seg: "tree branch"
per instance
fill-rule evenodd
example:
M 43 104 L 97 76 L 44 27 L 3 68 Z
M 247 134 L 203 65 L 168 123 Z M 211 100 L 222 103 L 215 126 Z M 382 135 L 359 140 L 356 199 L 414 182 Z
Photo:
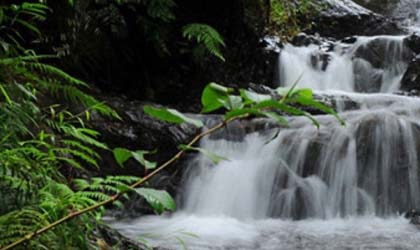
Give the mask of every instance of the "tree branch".
M 29 234 L 10 244 L 6 246 L 1 248 L 0 250 L 8 250 L 18 246 L 48 231 L 61 224 L 88 212 L 92 211 L 107 204 L 111 204 L 119 198 L 123 194 L 130 191 L 130 190 L 118 193 L 107 200 L 97 203 L 93 205 L 77 211 L 73 212 L 62 218 L 34 232 Z M 170 159 L 157 168 L 149 174 L 130 186 L 133 189 L 143 184 L 164 169 L 179 159 L 186 152 L 183 150 L 181 150 L 177 153 Z M 205 136 L 210 134 L 222 128 L 237 118 L 231 118 L 207 130 L 202 132 L 194 137 L 187 145 L 192 146 Z

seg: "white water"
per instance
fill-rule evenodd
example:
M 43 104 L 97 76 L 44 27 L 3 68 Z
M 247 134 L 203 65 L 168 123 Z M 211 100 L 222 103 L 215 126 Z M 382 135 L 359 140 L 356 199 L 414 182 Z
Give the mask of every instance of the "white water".
M 401 218 L 392 218 L 384 219 L 373 217 L 362 217 L 342 219 L 322 220 L 316 219 L 297 221 L 272 219 L 244 221 L 228 217 L 206 217 L 191 215 L 177 214 L 172 217 L 146 217 L 137 220 L 116 223 L 114 226 L 133 238 L 145 237 L 150 245 L 155 246 L 159 245 L 159 250 L 185 249 L 180 240 L 184 242 L 188 249 L 201 250 L 220 250 L 224 249 L 235 250 L 296 250 L 300 249 L 323 250 L 349 250 L 358 249 L 393 250 L 416 250 L 420 244 L 420 237 L 418 229 L 408 224 L 406 220 Z M 190 236 L 187 232 L 195 232 L 195 236 Z
M 420 178 L 419 174 L 420 124 L 420 99 L 394 95 L 407 66 L 402 37 L 359 37 L 355 44 L 344 44 L 336 43 L 332 52 L 322 46 L 296 47 L 286 45 L 280 56 L 280 78 L 286 86 L 290 86 L 300 77 L 299 87 L 309 87 L 321 93 L 337 97 L 344 96 L 351 100 L 358 108 L 350 110 L 340 104 L 340 114 L 346 121 L 346 127 L 341 126 L 333 117 L 326 115 L 315 116 L 322 126 L 319 130 L 305 118 L 291 118 L 289 128 L 265 130 L 245 135 L 243 141 L 205 138 L 200 146 L 230 159 L 215 165 L 201 155 L 190 161 L 179 195 L 179 211 L 171 215 L 159 216 L 146 216 L 135 220 L 114 222 L 113 226 L 134 239 L 146 239 L 148 243 L 161 249 L 185 249 L 208 250 L 212 249 L 311 250 L 348 249 L 415 250 L 420 249 L 420 230 L 399 215 L 410 208 L 420 207 Z M 376 60 L 362 55 L 373 55 L 379 51 L 386 51 L 385 55 Z M 238 125 L 233 125 L 223 136 L 229 138 L 229 132 Z M 328 63 L 323 62 L 322 58 L 328 58 Z M 373 54 L 371 44 L 375 42 Z
M 416 32 L 419 33 L 420 31 L 420 1 L 418 0 L 401 0 L 399 4 L 396 7 L 393 12 L 395 12 L 393 14 L 397 19 L 401 19 L 402 24 L 409 28 L 407 29 L 412 32 Z
M 299 80 L 299 87 L 307 87 L 317 90 L 339 90 L 351 92 L 376 92 L 391 93 L 399 89 L 399 85 L 403 75 L 407 68 L 407 62 L 404 58 L 404 55 L 407 50 L 403 43 L 403 37 L 378 36 L 376 37 L 358 37 L 356 43 L 352 44 L 334 43 L 334 49 L 329 52 L 329 47 L 323 46 L 311 45 L 307 47 L 295 47 L 291 45 L 286 45 L 280 56 L 280 82 L 287 86 L 292 86 L 295 82 Z M 373 60 L 381 64 L 383 65 L 372 65 Z M 366 58 L 366 55 L 376 57 L 378 58 Z M 381 53 L 385 56 L 377 55 Z M 368 50 L 371 48 L 375 50 Z

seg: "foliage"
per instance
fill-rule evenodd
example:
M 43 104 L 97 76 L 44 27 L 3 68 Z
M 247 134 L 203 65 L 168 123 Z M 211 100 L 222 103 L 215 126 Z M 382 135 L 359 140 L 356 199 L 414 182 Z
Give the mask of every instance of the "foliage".
M 90 237 L 104 210 L 103 205 L 110 204 L 121 205 L 120 197 L 127 198 L 126 192 L 133 191 L 142 196 L 159 215 L 166 210 L 173 211 L 177 208 L 174 201 L 166 191 L 137 187 L 180 157 L 184 152 L 193 150 L 204 154 L 216 163 L 226 159 L 193 145 L 202 137 L 222 127 L 232 120 L 255 116 L 273 119 L 283 125 L 288 125 L 284 115 L 304 115 L 319 125 L 311 115 L 294 105 L 310 106 L 338 117 L 332 109 L 314 100 L 311 90 L 277 89 L 282 98 L 278 99 L 243 89 L 236 90 L 212 83 L 205 88 L 202 95 L 203 113 L 214 112 L 224 108 L 224 122 L 198 135 L 187 145 L 181 145 L 181 151 L 157 169 L 157 163 L 146 160 L 144 156 L 153 152 L 139 150 L 135 151 L 119 148 L 112 151 L 120 166 L 132 158 L 152 172 L 143 178 L 126 176 L 89 177 L 86 173 L 89 167 L 99 168 L 97 149 L 109 150 L 107 146 L 98 139 L 99 133 L 86 125 L 93 113 L 120 119 L 115 111 L 85 92 L 90 86 L 49 63 L 57 57 L 38 55 L 33 51 L 25 51 L 25 46 L 34 39 L 42 36 L 42 31 L 38 29 L 37 22 L 44 20 L 49 9 L 43 2 L 33 3 L 24 2 L 18 5 L 0 5 L 0 28 L 3 32 L 0 37 L 1 52 L 0 57 L 0 204 L 0 247 L 15 242 L 26 242 L 21 249 L 96 249 Z M 113 0 L 116 5 L 141 6 L 145 11 L 137 19 L 146 37 L 161 50 L 170 53 L 166 45 L 168 38 L 163 23 L 170 24 L 175 18 L 173 10 L 176 6 L 172 0 L 142 0 L 135 1 Z M 212 54 L 222 60 L 221 48 L 226 46 L 218 32 L 208 25 L 195 23 L 184 26 L 182 35 L 189 40 L 193 40 Z M 145 106 L 145 113 L 161 120 L 178 124 L 188 123 L 201 128 L 204 122 L 189 117 L 173 109 Z M 39 229 L 43 230 L 41 235 L 34 235 Z
M 228 161 L 230 160 L 222 156 L 217 155 L 214 153 L 205 149 L 197 147 L 194 147 L 182 144 L 180 147 L 183 151 L 194 151 L 199 152 L 206 156 L 209 159 L 215 164 L 217 164 L 221 162 L 222 161 Z
M 215 29 L 208 25 L 204 24 L 192 23 L 194 24 L 189 24 L 183 27 L 183 36 L 191 41 L 193 39 L 197 41 L 197 43 L 203 45 L 196 48 L 198 50 L 203 50 L 205 49 L 218 58 L 223 61 L 225 61 L 221 51 L 221 47 L 225 47 L 225 44 L 221 35 Z
M 162 108 L 158 108 L 146 105 L 144 108 L 144 112 L 148 114 L 153 117 L 157 118 L 161 120 L 178 124 L 184 123 L 184 122 L 192 124 L 197 127 L 202 127 L 203 123 L 199 120 L 190 118 L 186 116 L 178 111 L 173 109 Z
M 4 55 L 10 53 L 18 53 L 24 50 L 22 43 L 25 42 L 22 31 L 30 32 L 39 37 L 41 36 L 41 32 L 33 22 L 44 21 L 49 7 L 44 4 L 38 3 L 23 2 L 22 4 L 18 4 L 0 5 L 0 30 L 1 34 L 0 40 L 1 54 Z
M 38 55 L 33 51 L 26 51 L 23 47 L 31 33 L 41 35 L 36 23 L 44 19 L 48 9 L 45 4 L 24 2 L 19 5 L 0 5 L 1 52 L 0 57 L 0 204 L 0 246 L 5 246 L 70 213 L 93 204 L 125 189 L 138 178 L 121 176 L 83 180 L 73 179 L 72 176 L 86 171 L 86 167 L 98 167 L 99 155 L 95 149 L 107 149 L 106 145 L 97 139 L 99 133 L 85 126 L 92 113 L 119 118 L 114 110 L 85 92 L 88 85 L 45 61 L 57 59 L 55 56 Z M 95 248 L 91 244 L 88 236 L 95 226 L 93 218 L 99 218 L 101 210 L 81 216 L 77 219 L 60 226 L 23 246 L 23 249 L 56 249 L 71 248 L 84 249 Z
M 77 179 L 74 183 L 78 191 L 74 191 L 64 184 L 56 182 L 52 177 L 36 196 L 40 196 L 39 200 L 41 211 L 49 211 L 45 214 L 41 213 L 43 216 L 53 214 L 53 223 L 48 220 L 37 224 L 44 232 L 48 232 L 30 243 L 37 247 L 42 247 L 42 240 L 46 238 L 56 240 L 51 234 L 62 228 L 69 229 L 73 223 L 84 223 L 86 231 L 92 227 L 88 218 L 89 214 L 99 218 L 101 214 L 95 210 L 106 204 L 116 202 L 116 199 L 128 192 L 134 190 L 144 198 L 158 214 L 166 210 L 174 211 L 176 207 L 173 199 L 167 192 L 148 188 L 136 188 L 141 184 L 175 161 L 186 151 L 194 150 L 204 154 L 216 163 L 222 160 L 227 160 L 203 149 L 193 146 L 198 140 L 235 119 L 239 119 L 251 116 L 260 116 L 273 119 L 284 125 L 288 121 L 282 117 L 283 113 L 291 115 L 303 115 L 312 120 L 315 125 L 320 126 L 310 114 L 291 105 L 296 103 L 312 106 L 335 116 L 340 119 L 334 111 L 326 106 L 314 100 L 311 90 L 305 89 L 297 90 L 293 88 L 286 90 L 281 88 L 277 89 L 278 93 L 284 95 L 280 100 L 269 96 L 242 89 L 238 90 L 239 94 L 235 95 L 235 90 L 211 82 L 203 92 L 203 110 L 213 111 L 218 107 L 223 107 L 227 110 L 224 122 L 198 135 L 187 145 L 181 145 L 181 151 L 143 179 L 127 177 L 92 178 L 92 183 L 87 180 Z M 15 215 L 15 210 L 0 217 L 0 221 L 6 224 L 6 231 L 8 227 L 17 234 L 7 235 L 2 244 L 17 240 L 27 239 L 25 235 L 29 232 L 33 232 L 37 228 L 32 228 L 28 231 L 16 229 L 10 224 Z M 132 157 L 141 164 L 146 166 L 151 163 L 144 160 L 144 155 L 150 152 L 144 151 L 131 151 L 117 147 L 113 152 L 117 160 L 121 165 Z M 160 108 L 158 112 L 151 113 L 155 118 L 178 123 L 178 120 L 167 119 L 168 109 Z M 65 245 L 75 244 L 81 247 L 87 246 L 85 238 L 80 244 L 76 239 L 63 238 L 66 240 Z M 68 211 L 76 210 L 77 220 L 73 218 L 72 213 L 67 215 L 62 210 Z M 55 222 L 65 221 L 64 218 L 72 219 L 70 223 L 63 224 Z M 174 114 L 184 117 L 180 112 Z M 27 228 L 26 223 L 22 228 Z M 146 106 L 146 110 L 152 107 Z M 34 214 L 39 211 L 35 209 Z M 53 228 L 56 230 L 48 230 Z
M 139 188 L 135 191 L 147 200 L 147 201 L 155 211 L 159 214 L 163 213 L 166 210 L 174 211 L 176 210 L 176 206 L 175 202 L 172 198 L 166 191 L 158 190 L 147 188 Z
M 122 167 L 125 162 L 131 158 L 133 158 L 139 163 L 147 169 L 152 169 L 156 168 L 156 164 L 155 162 L 151 162 L 145 159 L 144 157 L 145 155 L 153 153 L 153 152 L 141 150 L 133 151 L 123 148 L 116 148 L 113 150 L 114 156 L 118 164 Z
M 319 127 L 320 125 L 316 119 L 309 113 L 298 107 L 300 106 L 308 106 L 319 110 L 327 114 L 333 115 L 343 126 L 345 123 L 332 108 L 314 99 L 312 90 L 308 89 L 295 89 L 296 83 L 292 88 L 288 89 L 280 87 L 275 90 L 282 98 L 277 98 L 264 94 L 260 94 L 249 90 L 228 88 L 216 83 L 210 83 L 204 89 L 201 97 L 202 107 L 202 112 L 205 113 L 216 111 L 222 108 L 225 108 L 224 117 L 224 124 L 236 119 L 251 117 L 264 117 L 273 120 L 283 126 L 287 126 L 288 121 L 285 116 L 306 116 L 315 126 Z M 175 123 L 191 123 L 184 115 L 172 109 L 164 108 L 154 108 L 149 106 L 145 106 L 144 111 L 151 116 L 160 120 Z M 187 145 L 180 145 L 181 151 L 197 151 L 209 158 L 212 162 L 216 164 L 222 160 L 229 160 L 204 149 Z
M 290 38 L 296 36 L 301 30 L 310 29 L 313 25 L 311 19 L 319 10 L 312 4 L 313 0 L 297 0 L 293 1 L 273 0 L 269 0 L 269 22 L 268 27 L 271 33 L 279 36 L 283 38 Z

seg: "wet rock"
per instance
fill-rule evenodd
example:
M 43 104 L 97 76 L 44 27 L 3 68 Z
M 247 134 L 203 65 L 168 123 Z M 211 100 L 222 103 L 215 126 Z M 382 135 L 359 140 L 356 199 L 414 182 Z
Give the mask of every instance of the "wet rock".
M 420 95 L 420 91 L 418 90 L 412 89 L 414 90 L 406 91 L 400 90 L 393 93 L 394 94 L 403 96 L 414 97 L 419 97 Z
M 320 47 L 325 51 L 330 51 L 334 49 L 334 43 L 335 39 L 333 38 L 320 37 L 319 35 L 312 35 L 304 33 L 300 33 L 292 39 L 291 44 L 297 47 L 302 47 L 312 45 L 316 45 Z
M 102 224 L 98 226 L 98 228 L 94 233 L 95 237 L 100 241 L 102 241 L 103 240 L 110 249 L 119 250 L 153 250 L 153 248 L 151 248 L 145 245 L 139 241 L 134 241 L 124 236 L 116 230 L 104 224 Z M 93 245 L 97 245 L 97 243 L 93 241 Z
M 176 125 L 160 121 L 149 116 L 143 112 L 143 107 L 146 103 L 139 101 L 135 101 L 122 97 L 101 97 L 105 102 L 116 110 L 122 118 L 122 120 L 104 118 L 98 115 L 92 115 L 90 125 L 95 129 L 101 133 L 100 139 L 106 143 L 111 150 L 117 147 L 127 148 L 131 150 L 145 150 L 156 151 L 156 153 L 146 156 L 148 160 L 156 162 L 160 164 L 166 161 L 179 151 L 178 145 L 188 143 L 199 131 L 196 127 L 186 124 Z M 129 160 L 122 169 L 115 161 L 112 151 L 102 150 L 100 154 L 102 158 L 100 164 L 100 169 L 92 169 L 91 174 L 103 176 L 112 175 L 126 175 L 143 176 L 149 173 L 139 164 L 133 160 Z M 184 170 L 183 165 L 186 158 L 182 158 L 151 179 L 148 183 L 152 187 L 166 190 L 172 194 L 175 194 Z M 141 197 L 133 197 L 133 200 L 126 204 L 128 209 L 119 212 L 125 215 L 130 215 L 149 214 L 154 212 Z
M 353 43 L 357 42 L 357 37 L 355 36 L 350 36 L 352 37 L 347 37 L 341 40 L 342 43 L 349 44 L 355 44 Z
M 400 41 L 393 38 L 378 36 L 371 40 L 358 47 L 354 54 L 354 57 L 361 58 L 370 63 L 373 67 L 377 68 L 382 69 L 395 60 L 409 62 L 413 57 L 413 52 L 410 47 L 406 46 L 408 42 L 404 38 L 402 45 Z
M 414 33 L 404 38 L 404 44 L 414 52 L 414 53 L 419 54 L 420 52 L 420 36 L 418 34 Z
M 322 36 L 325 36 L 338 38 L 342 38 L 355 35 L 392 35 L 403 34 L 403 29 L 399 27 L 397 23 L 387 17 L 375 13 L 361 6 L 350 0 L 337 1 L 323 0 L 317 0 L 313 2 L 321 12 L 313 19 L 315 24 L 311 31 L 312 33 L 318 33 Z
M 291 43 L 295 46 L 308 46 L 312 44 L 317 45 L 321 45 L 322 42 L 320 37 L 318 36 L 316 36 L 308 35 L 304 33 L 301 33 L 292 39 Z
M 409 64 L 408 68 L 402 79 L 401 84 L 401 90 L 410 92 L 413 91 L 420 91 L 420 55 L 417 55 Z
M 195 135 L 199 130 L 195 126 L 187 124 L 178 125 L 160 121 L 151 117 L 143 112 L 143 107 L 147 104 L 152 104 L 139 101 L 131 100 L 121 97 L 102 97 L 104 101 L 118 112 L 122 119 L 121 120 L 104 118 L 99 116 L 94 116 L 91 121 L 91 125 L 101 133 L 101 136 L 107 143 L 110 148 L 119 147 L 125 147 L 132 150 L 157 150 L 156 154 L 151 156 L 151 160 L 155 160 L 161 162 L 169 158 L 173 153 L 177 151 L 179 144 L 185 143 Z M 134 174 L 142 171 L 142 169 L 132 166 L 122 169 L 116 165 L 115 161 L 111 159 L 107 159 L 105 168 L 100 171 L 106 171 L 107 174 L 126 172 Z
M 410 223 L 414 225 L 420 226 L 420 211 L 415 209 L 412 209 L 405 213 L 404 217 L 410 220 Z
M 391 15 L 400 2 L 402 0 L 354 0 L 354 2 L 355 2 L 366 8 L 375 12 L 378 13 L 385 15 Z M 413 0 L 409 0 L 407 1 L 411 1 Z

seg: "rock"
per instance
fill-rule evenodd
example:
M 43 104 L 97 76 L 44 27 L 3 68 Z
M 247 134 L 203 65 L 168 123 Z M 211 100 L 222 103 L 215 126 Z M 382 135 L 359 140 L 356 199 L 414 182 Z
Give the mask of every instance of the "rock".
M 394 10 L 398 5 L 401 0 L 353 0 L 357 3 L 364 7 L 377 13 L 379 13 L 385 15 L 392 15 Z M 411 1 L 413 0 L 408 0 Z
M 341 40 L 342 43 L 349 44 L 355 44 L 353 43 L 357 42 L 357 37 L 355 36 L 350 36 L 352 37 L 347 37 Z
M 294 37 L 290 43 L 297 47 L 300 47 L 312 45 L 316 45 L 320 47 L 325 51 L 331 51 L 334 49 L 334 45 L 335 39 L 333 38 L 329 38 L 321 37 L 318 35 L 310 35 L 305 33 L 301 33 Z
M 146 103 L 139 101 L 135 101 L 122 97 L 106 97 L 102 96 L 101 99 L 116 110 L 122 118 L 122 120 L 104 118 L 98 115 L 92 114 L 90 125 L 95 129 L 101 133 L 100 140 L 105 141 L 110 149 L 118 147 L 127 148 L 131 150 L 148 150 L 152 151 L 156 150 L 156 153 L 146 157 L 149 161 L 154 161 L 160 164 L 171 158 L 175 153 L 179 151 L 178 146 L 188 142 L 200 131 L 195 126 L 186 124 L 176 125 L 160 121 L 149 116 L 143 112 L 143 107 Z M 103 150 L 99 152 L 103 160 L 99 161 L 100 169 L 91 169 L 91 175 L 107 176 L 108 175 L 125 175 L 144 176 L 148 171 L 134 160 L 129 160 L 122 169 L 114 159 L 112 151 Z M 178 161 L 154 177 L 149 182 L 150 186 L 159 189 L 164 189 L 172 194 L 176 193 L 183 171 L 183 162 L 186 158 L 183 158 Z M 144 214 L 153 213 L 152 209 L 142 200 L 136 200 L 136 206 L 131 208 L 130 214 Z
M 418 34 L 414 33 L 404 38 L 404 44 L 414 52 L 414 53 L 419 54 L 420 52 L 420 37 Z
M 420 226 L 420 211 L 415 209 L 412 209 L 405 213 L 404 217 L 410 220 L 410 223 L 414 225 Z
M 311 33 L 318 33 L 322 36 L 333 37 L 341 39 L 342 38 L 355 35 L 391 35 L 404 34 L 403 29 L 399 27 L 397 23 L 386 17 L 375 13 L 357 4 L 350 0 L 337 1 L 333 0 L 317 0 L 313 2 L 321 12 L 315 16 L 314 20 L 315 26 L 311 29 Z
M 122 120 L 112 119 L 108 119 L 98 116 L 94 116 L 91 121 L 94 128 L 101 132 L 101 135 L 111 148 L 116 146 L 120 147 L 124 147 L 134 150 L 142 149 L 143 150 L 157 150 L 158 153 L 153 158 L 159 162 L 169 158 L 176 151 L 179 144 L 185 143 L 195 135 L 199 130 L 195 126 L 188 124 L 184 124 L 178 125 L 165 122 L 155 119 L 144 113 L 143 109 L 144 105 L 148 104 L 153 106 L 153 104 L 132 100 L 122 97 L 101 97 L 109 106 L 115 109 L 122 118 Z
M 408 68 L 402 79 L 401 84 L 401 90 L 410 92 L 413 91 L 420 91 L 420 55 L 417 55 L 409 64 Z
M 95 237 L 97 238 L 97 242 L 91 243 L 94 245 L 98 245 L 98 243 L 102 243 L 102 245 L 107 246 L 99 249 L 108 249 L 106 248 L 117 250 L 154 250 L 139 241 L 134 241 L 124 236 L 116 230 L 104 224 L 100 224 L 94 232 Z
M 300 33 L 292 39 L 291 43 L 295 46 L 299 46 L 297 47 L 304 46 L 308 46 L 312 44 L 317 45 L 321 45 L 322 42 L 320 37 L 318 36 L 316 36 L 308 35 L 304 33 Z
M 354 53 L 354 57 L 361 58 L 370 63 L 374 68 L 382 69 L 395 60 L 403 61 L 408 62 L 413 58 L 413 53 L 410 49 L 412 47 L 406 46 L 409 40 L 404 39 L 402 44 L 399 40 L 387 37 L 378 36 L 366 41 L 363 45 L 359 46 Z

